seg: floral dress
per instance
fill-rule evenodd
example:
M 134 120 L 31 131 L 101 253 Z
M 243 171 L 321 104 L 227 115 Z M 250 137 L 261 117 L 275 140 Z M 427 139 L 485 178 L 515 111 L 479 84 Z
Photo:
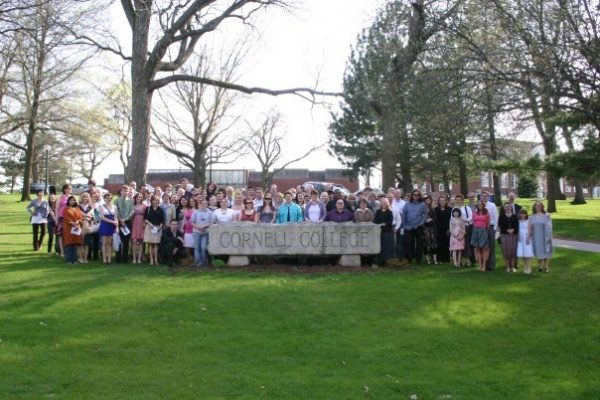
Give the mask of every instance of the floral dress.
M 459 217 L 452 217 L 450 221 L 450 235 L 449 250 L 453 251 L 464 250 L 465 246 L 465 236 L 466 232 L 463 220 Z

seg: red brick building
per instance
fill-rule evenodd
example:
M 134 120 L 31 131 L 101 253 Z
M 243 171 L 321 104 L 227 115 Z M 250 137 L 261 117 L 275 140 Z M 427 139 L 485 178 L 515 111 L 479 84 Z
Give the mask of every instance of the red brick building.
M 312 171 L 308 169 L 286 169 L 274 175 L 273 182 L 282 190 L 294 187 L 308 181 L 320 181 L 329 182 L 341 185 L 352 191 L 358 190 L 359 181 L 357 176 L 344 169 L 328 169 L 317 171 Z M 219 187 L 232 186 L 236 188 L 245 187 L 257 187 L 261 185 L 261 175 L 259 171 L 241 169 L 231 170 L 218 169 L 207 172 L 206 181 L 214 180 Z M 146 184 L 163 187 L 168 183 L 175 185 L 179 183 L 181 178 L 185 177 L 192 183 L 192 171 L 185 169 L 151 170 L 146 175 Z M 124 174 L 111 174 L 104 182 L 104 187 L 115 194 L 124 182 Z M 143 183 L 137 182 L 138 188 Z

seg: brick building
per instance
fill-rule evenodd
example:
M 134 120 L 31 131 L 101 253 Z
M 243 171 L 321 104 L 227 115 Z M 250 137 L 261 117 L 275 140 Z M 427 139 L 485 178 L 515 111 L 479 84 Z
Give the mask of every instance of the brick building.
M 358 191 L 358 176 L 350 174 L 346 169 L 328 169 L 317 171 L 312 171 L 308 169 L 286 169 L 274 175 L 273 182 L 282 190 L 294 187 L 308 181 L 320 181 L 329 182 L 344 186 L 351 191 Z M 261 175 L 259 171 L 240 169 L 216 169 L 207 172 L 206 181 L 214 180 L 220 187 L 231 186 L 236 188 L 245 187 L 257 187 L 261 185 Z M 191 183 L 193 176 L 192 171 L 188 169 L 150 169 L 146 175 L 146 184 L 163 187 L 169 182 L 174 185 L 179 183 L 181 178 L 186 177 Z M 123 174 L 111 174 L 104 180 L 104 187 L 112 193 L 116 193 L 121 185 L 125 183 Z M 143 183 L 138 182 L 138 187 Z

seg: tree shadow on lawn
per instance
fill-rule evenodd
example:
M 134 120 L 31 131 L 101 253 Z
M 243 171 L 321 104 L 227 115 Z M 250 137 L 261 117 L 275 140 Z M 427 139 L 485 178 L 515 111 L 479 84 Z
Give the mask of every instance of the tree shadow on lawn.
M 323 277 L 284 279 L 266 275 L 248 281 L 244 275 L 213 274 L 168 277 L 174 290 L 165 292 L 166 278 L 149 281 L 121 282 L 118 278 L 111 282 L 122 286 L 122 291 L 103 293 L 101 289 L 77 302 L 60 302 L 65 298 L 81 296 L 86 290 L 66 282 L 50 295 L 57 307 L 40 312 L 21 303 L 7 325 L 3 323 L 3 344 L 28 356 L 14 358 L 7 377 L 20 370 L 57 394 L 93 388 L 99 397 L 107 397 L 115 387 L 144 384 L 144 391 L 166 399 L 177 393 L 200 396 L 256 398 L 261 396 L 261 384 L 269 388 L 271 398 L 293 398 L 292 386 L 300 396 L 322 387 L 336 398 L 354 397 L 364 384 L 379 398 L 419 393 L 419 397 L 437 398 L 445 393 L 472 398 L 533 398 L 541 392 L 553 398 L 566 393 L 574 399 L 590 391 L 589 375 L 596 369 L 597 350 L 593 345 L 593 328 L 574 338 L 575 329 L 588 319 L 584 314 L 567 312 L 567 308 L 582 308 L 589 304 L 555 304 L 544 308 L 553 286 L 530 285 L 531 280 L 512 283 L 520 288 L 514 291 L 494 280 L 467 279 L 456 287 L 455 276 L 442 275 L 436 279 L 417 273 L 407 282 L 401 274 L 391 274 L 348 276 L 335 282 Z M 195 383 L 193 391 L 185 385 L 191 378 Z M 108 381 L 111 385 L 95 385 L 96 381 Z M 178 280 L 185 290 L 177 291 Z M 582 363 L 584 354 L 593 355 Z

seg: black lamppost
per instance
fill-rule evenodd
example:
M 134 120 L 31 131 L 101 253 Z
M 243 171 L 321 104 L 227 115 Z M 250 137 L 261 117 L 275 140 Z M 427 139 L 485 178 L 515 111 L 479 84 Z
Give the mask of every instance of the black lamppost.
M 45 194 L 49 194 L 49 170 L 48 166 L 49 160 L 49 146 L 46 145 L 44 148 L 45 156 L 45 187 L 44 192 Z

